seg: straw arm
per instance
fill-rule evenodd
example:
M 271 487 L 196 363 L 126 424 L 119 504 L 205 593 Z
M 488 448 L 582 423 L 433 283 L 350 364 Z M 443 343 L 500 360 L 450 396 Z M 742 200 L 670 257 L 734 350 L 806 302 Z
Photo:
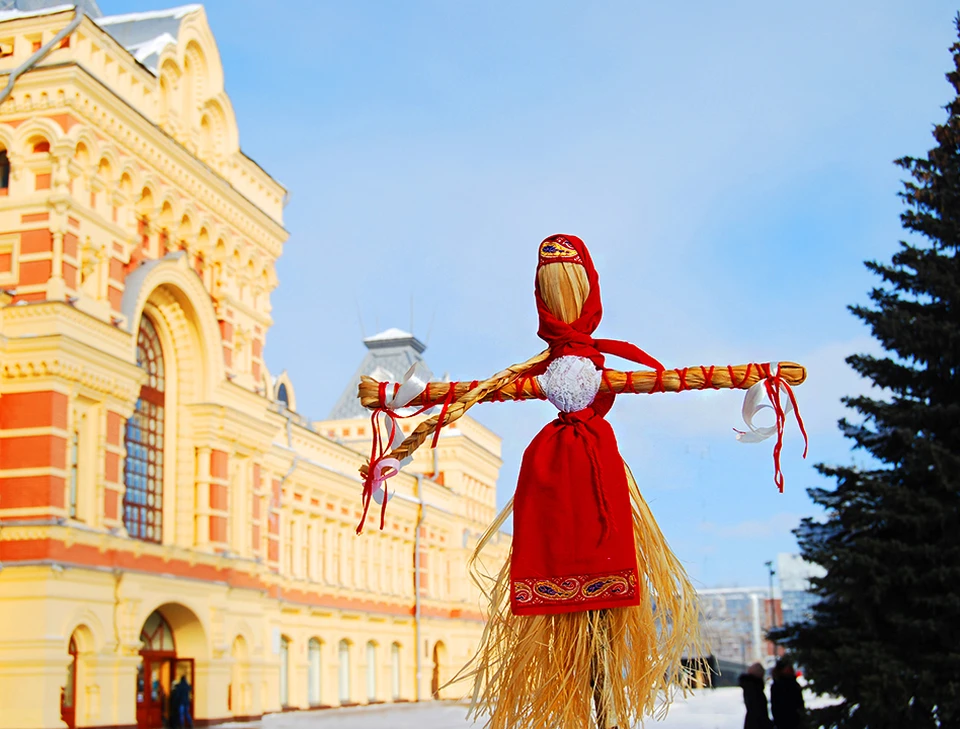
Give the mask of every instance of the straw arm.
M 712 389 L 747 389 L 766 377 L 760 365 L 752 363 L 732 366 L 698 366 L 665 370 L 659 378 L 656 372 L 648 370 L 628 372 L 606 370 L 599 392 L 611 392 L 615 394 L 642 394 Z M 488 392 L 482 397 L 481 402 L 533 399 L 546 399 L 535 377 L 522 376 L 502 387 Z M 440 405 L 448 399 L 458 400 L 477 385 L 469 382 L 431 382 L 422 394 L 410 402 L 410 406 Z M 359 386 L 359 397 L 363 406 L 371 409 L 384 406 L 380 394 L 380 383 L 364 375 Z M 779 362 L 779 373 L 782 380 L 792 386 L 800 385 L 806 378 L 806 368 L 794 362 Z M 394 384 L 388 383 L 384 391 L 391 395 Z M 770 367 L 775 372 L 777 367 Z
M 523 363 L 514 364 L 482 382 L 469 383 L 461 397 L 454 398 L 450 390 L 451 383 L 438 383 L 445 388 L 443 400 L 444 406 L 440 413 L 420 422 L 412 433 L 408 435 L 398 447 L 390 451 L 388 457 L 400 460 L 410 455 L 432 434 L 463 416 L 470 407 L 486 398 L 490 393 L 498 391 L 508 386 L 523 375 L 525 371 L 549 358 L 550 350 L 546 349 Z M 387 387 L 366 376 L 361 376 L 360 389 L 373 387 L 378 399 L 380 391 L 387 392 Z M 365 479 L 369 473 L 369 463 L 359 469 Z M 432 389 L 428 386 L 423 393 L 433 397 Z

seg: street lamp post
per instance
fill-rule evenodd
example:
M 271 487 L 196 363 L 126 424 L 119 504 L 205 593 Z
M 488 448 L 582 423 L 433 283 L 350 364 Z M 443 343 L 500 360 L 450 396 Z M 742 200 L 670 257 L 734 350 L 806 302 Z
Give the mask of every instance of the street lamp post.
M 774 599 L 774 587 L 773 580 L 775 573 L 772 561 L 766 561 L 765 564 L 768 570 L 769 580 L 769 591 L 770 613 L 770 630 L 773 631 L 776 627 L 776 615 Z M 774 655 L 776 652 L 775 647 L 774 649 Z
M 774 589 L 773 578 L 776 573 L 773 567 L 773 561 L 766 561 L 764 565 L 768 568 L 769 582 L 770 610 L 770 623 L 771 629 L 776 628 L 776 617 L 774 601 Z

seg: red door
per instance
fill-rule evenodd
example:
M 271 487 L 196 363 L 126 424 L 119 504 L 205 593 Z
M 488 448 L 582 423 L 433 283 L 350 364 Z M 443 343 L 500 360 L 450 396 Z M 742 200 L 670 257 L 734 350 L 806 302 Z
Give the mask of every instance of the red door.
M 156 729 L 170 725 L 171 696 L 174 680 L 174 668 L 177 661 L 176 647 L 172 630 L 160 611 L 154 611 L 145 622 L 140 635 L 142 649 L 140 653 L 142 660 L 138 670 L 136 690 L 138 729 Z
M 142 662 L 138 670 L 137 683 L 137 729 L 158 729 L 169 724 L 170 697 L 172 685 L 172 668 L 176 659 L 175 655 L 163 652 L 141 652 Z

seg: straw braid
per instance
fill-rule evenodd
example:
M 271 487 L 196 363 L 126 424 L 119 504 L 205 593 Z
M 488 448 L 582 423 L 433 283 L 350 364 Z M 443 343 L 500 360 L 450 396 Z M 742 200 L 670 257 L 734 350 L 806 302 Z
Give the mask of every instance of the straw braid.
M 488 379 L 478 383 L 449 405 L 439 414 L 421 422 L 409 436 L 396 448 L 384 457 L 401 460 L 409 456 L 439 428 L 454 422 L 464 415 L 468 409 L 489 395 L 512 383 L 536 365 L 547 359 L 551 355 L 548 349 L 522 363 L 512 365 Z M 365 477 L 369 470 L 367 464 L 361 468 L 361 472 Z M 375 382 L 369 378 L 362 378 L 361 389 L 365 382 Z M 448 388 L 447 393 L 452 394 Z

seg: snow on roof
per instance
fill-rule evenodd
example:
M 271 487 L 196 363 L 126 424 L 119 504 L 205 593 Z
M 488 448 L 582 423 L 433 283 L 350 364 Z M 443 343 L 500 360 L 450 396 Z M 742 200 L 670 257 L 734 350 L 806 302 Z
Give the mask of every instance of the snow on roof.
M 52 7 L 29 11 L 24 11 L 16 9 L 0 11 L 0 22 L 13 19 L 36 17 L 72 10 L 76 7 L 72 4 L 63 4 Z
M 100 25 L 110 25 L 168 18 L 179 19 L 190 13 L 202 9 L 202 4 L 189 4 L 164 10 L 150 11 L 135 13 L 131 13 L 101 17 L 95 21 Z
M 138 62 L 143 63 L 152 55 L 159 55 L 166 46 L 171 44 L 176 45 L 177 39 L 169 33 L 165 32 L 156 37 L 138 44 L 128 46 L 127 50 L 135 57 Z
M 164 48 L 171 44 L 176 44 L 182 19 L 191 13 L 202 10 L 202 5 L 190 4 L 164 10 L 134 13 L 101 17 L 95 21 L 121 45 L 131 53 L 135 59 L 156 75 L 160 55 Z
M 390 340 L 409 339 L 414 337 L 414 335 L 410 333 L 394 327 L 393 327 L 364 339 L 365 342 L 384 341 Z

